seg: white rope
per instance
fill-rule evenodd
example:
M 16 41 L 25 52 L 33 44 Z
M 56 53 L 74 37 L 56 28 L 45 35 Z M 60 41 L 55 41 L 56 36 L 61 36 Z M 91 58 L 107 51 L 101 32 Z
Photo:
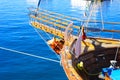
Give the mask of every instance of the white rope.
M 100 10 L 101 14 L 102 26 L 102 31 L 104 28 L 104 23 L 102 11 L 102 5 L 101 7 L 102 3 L 100 3 Z
M 16 53 L 17 53 L 29 56 L 41 59 L 50 61 L 58 63 L 60 63 L 60 61 L 48 58 L 44 57 L 31 54 L 27 53 L 14 50 L 2 47 L 0 47 L 0 49 L 13 52 Z
M 88 18 L 86 22 L 86 26 L 84 22 L 83 26 L 88 27 L 88 24 L 92 15 L 94 8 L 93 4 L 92 6 L 92 10 L 90 12 L 90 16 L 89 14 Z M 86 30 L 87 32 L 87 27 Z M 94 3 L 95 3 L 95 2 L 94 1 Z
M 34 29 L 37 33 L 44 41 L 46 44 L 47 44 L 46 40 L 42 37 L 36 28 L 34 28 Z M 59 60 L 60 60 L 60 57 L 56 54 L 55 54 Z M 51 49 L 51 47 L 49 45 L 48 48 L 49 46 L 51 50 L 55 52 L 56 53 L 53 49 Z M 48 35 L 50 38 L 49 34 Z M 46 34 L 47 34 L 47 33 L 46 32 Z

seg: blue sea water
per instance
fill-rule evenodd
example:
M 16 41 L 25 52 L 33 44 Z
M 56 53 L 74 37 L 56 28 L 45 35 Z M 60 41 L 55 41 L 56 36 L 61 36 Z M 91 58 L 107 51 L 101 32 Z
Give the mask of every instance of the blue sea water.
M 28 10 L 27 8 L 32 6 L 36 6 L 37 5 L 36 1 L 38 0 L 1 0 L 0 3 L 0 47 L 3 47 L 16 50 L 19 51 L 28 53 L 49 58 L 56 60 L 59 60 L 56 56 L 54 52 L 48 47 L 44 41 L 29 24 Z M 36 58 L 29 56 L 8 51 L 1 49 L 0 50 L 0 80 L 67 80 L 67 78 L 62 67 L 61 67 L 59 63 L 57 63 L 41 59 Z M 41 0 L 41 2 L 40 7 L 51 11 L 63 14 L 69 16 L 80 18 L 82 18 L 83 13 L 85 9 L 84 8 L 84 7 L 81 8 L 81 4 L 82 6 L 86 5 L 80 2 L 84 0 Z M 109 21 L 120 22 L 120 1 L 118 0 L 107 0 L 103 2 L 102 1 L 102 6 L 104 21 Z M 120 29 L 120 26 L 116 26 L 115 29 Z M 99 14 L 99 11 L 96 13 Z M 118 33 L 117 36 L 120 36 Z M 99 20 L 99 17 L 95 17 L 98 18 Z

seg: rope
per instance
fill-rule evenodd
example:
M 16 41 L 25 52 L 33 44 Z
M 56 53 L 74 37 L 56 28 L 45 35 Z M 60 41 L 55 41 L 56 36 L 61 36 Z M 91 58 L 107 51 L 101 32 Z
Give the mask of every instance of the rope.
M 44 57 L 31 54 L 23 52 L 22 52 L 15 50 L 10 49 L 2 47 L 0 47 L 0 49 L 13 52 L 16 53 L 17 53 L 29 56 L 41 59 L 50 61 L 58 63 L 60 62 L 57 60 L 52 59 Z
M 48 36 L 51 40 L 52 38 L 49 34 L 45 32 Z M 61 60 L 60 58 L 59 55 L 55 54 L 59 60 Z M 49 46 L 51 50 L 55 52 L 56 53 L 53 49 Z M 57 47 L 60 49 L 60 47 L 58 45 Z M 53 28 L 55 25 L 56 24 L 53 24 Z M 57 32 L 56 28 L 55 31 L 56 32 Z M 46 1 L 47 3 L 49 2 L 47 1 Z M 55 45 L 57 45 L 56 42 Z M 60 61 L 60 65 L 61 63 L 61 61 Z M 44 14 L 45 14 L 45 13 L 44 12 Z M 50 18 L 49 17 L 49 19 L 50 19 Z M 56 20 L 55 19 L 55 21 L 56 21 Z M 42 36 L 41 35 L 41 37 L 42 37 Z
M 91 7 L 90 12 L 88 18 L 86 21 L 87 22 L 83 24 L 85 27 L 88 27 L 88 25 L 90 21 L 91 16 L 92 16 L 96 9 L 100 6 L 101 18 L 102 28 L 104 28 L 104 25 L 102 13 L 102 9 L 101 4 L 96 5 L 98 4 L 96 4 L 97 0 L 96 0 L 92 3 L 94 4 L 91 4 L 91 5 L 90 9 Z M 96 23 L 94 25 L 96 26 L 97 25 L 96 22 L 98 21 L 93 21 Z M 95 35 L 99 36 L 100 35 L 100 31 L 98 34 Z M 86 29 L 86 31 L 88 31 L 87 28 Z
M 38 3 L 37 8 L 39 8 L 41 1 L 42 0 L 39 0 Z
M 116 61 L 119 49 L 119 47 L 118 46 L 116 53 L 114 61 L 115 60 Z
M 89 15 L 87 20 L 86 21 L 86 26 L 84 22 L 83 26 L 87 27 L 91 17 L 94 9 L 94 6 L 92 4 L 92 10 L 90 11 L 90 15 Z M 87 29 L 86 27 L 86 31 L 89 31 Z
M 44 42 L 48 41 L 44 39 L 35 27 L 34 29 L 37 33 L 44 41 Z M 46 32 L 45 32 L 50 39 L 52 39 L 52 37 Z M 60 60 L 60 57 L 56 54 L 55 54 L 59 60 Z M 57 45 L 58 48 L 61 49 L 56 43 L 54 44 Z M 52 50 L 50 46 L 49 46 L 51 50 L 55 52 L 56 53 L 53 49 Z M 55 27 L 55 30 L 57 33 L 56 29 Z M 53 25 L 54 27 L 54 24 Z
M 47 45 L 46 41 L 40 34 L 36 28 L 33 29 L 37 32 L 37 33 L 44 41 Z M 56 54 L 55 54 L 59 60 L 60 60 L 60 57 Z M 51 50 L 55 52 L 56 53 L 53 49 L 52 50 L 50 46 L 49 46 Z M 46 33 L 48 36 L 50 38 L 49 34 L 47 33 Z
M 102 26 L 102 31 L 104 28 L 104 23 L 102 11 L 102 5 L 101 7 L 102 3 L 100 3 L 100 10 L 101 14 Z

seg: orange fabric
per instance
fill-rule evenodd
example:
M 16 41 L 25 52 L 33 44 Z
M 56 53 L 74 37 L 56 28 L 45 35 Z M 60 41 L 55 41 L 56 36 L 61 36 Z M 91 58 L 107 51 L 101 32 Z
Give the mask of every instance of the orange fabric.
M 50 45 L 53 50 L 58 54 L 60 54 L 61 49 L 63 48 L 63 44 L 62 44 L 59 42 L 55 40 L 54 41 L 51 45 L 50 43 Z
M 107 73 L 105 73 L 105 80 L 111 80 L 111 79 Z

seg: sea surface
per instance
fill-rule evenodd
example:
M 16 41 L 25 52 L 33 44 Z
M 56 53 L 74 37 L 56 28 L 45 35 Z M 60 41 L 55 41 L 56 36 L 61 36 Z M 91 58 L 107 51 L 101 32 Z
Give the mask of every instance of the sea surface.
M 63 69 L 60 64 L 61 63 L 55 62 L 47 59 L 45 58 L 50 58 L 50 59 L 59 61 L 59 59 L 56 55 L 48 46 L 45 42 L 29 24 L 28 9 L 28 7 L 36 7 L 38 0 L 1 0 L 0 3 L 0 80 L 68 80 L 65 74 Z M 78 18 L 82 19 L 83 15 L 83 13 L 86 9 L 86 7 L 87 3 L 85 1 L 81 0 L 41 0 L 40 8 L 48 10 L 62 14 L 69 16 Z M 120 22 L 120 1 L 118 0 L 106 0 L 102 2 L 102 6 L 103 20 L 106 21 Z M 105 27 L 109 29 L 113 28 L 117 30 L 119 29 L 120 31 L 120 26 L 116 25 L 118 26 L 109 27 Z M 98 10 L 93 18 L 99 19 L 98 15 L 100 14 L 99 10 Z M 120 33 L 116 33 L 114 38 L 120 38 Z M 38 56 L 40 58 L 29 55 L 26 55 L 26 54 L 30 54 Z M 41 57 L 43 57 L 46 59 L 41 59 Z M 22 52 L 27 53 L 25 54 L 19 52 Z M 105 35 L 108 36 L 110 35 Z

